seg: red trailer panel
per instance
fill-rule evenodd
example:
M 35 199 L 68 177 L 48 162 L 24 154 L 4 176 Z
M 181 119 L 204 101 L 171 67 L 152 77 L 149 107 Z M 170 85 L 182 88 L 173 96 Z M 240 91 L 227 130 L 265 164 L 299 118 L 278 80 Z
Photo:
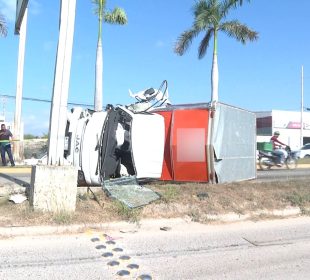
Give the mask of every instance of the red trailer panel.
M 166 133 L 166 139 L 163 169 L 161 180 L 190 181 L 208 181 L 208 170 L 206 153 L 209 114 L 208 109 L 197 109 L 176 109 L 171 111 L 159 112 L 158 113 L 165 117 Z
M 158 112 L 164 117 L 165 123 L 165 137 L 164 158 L 162 171 L 161 180 L 173 180 L 173 170 L 171 156 L 171 133 L 172 121 L 173 111 L 168 111 L 166 112 Z

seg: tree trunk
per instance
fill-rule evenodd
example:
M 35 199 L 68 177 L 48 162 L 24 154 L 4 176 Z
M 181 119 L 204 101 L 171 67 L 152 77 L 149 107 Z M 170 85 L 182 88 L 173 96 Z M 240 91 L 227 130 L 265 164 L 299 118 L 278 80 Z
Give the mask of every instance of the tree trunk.
M 103 65 L 102 46 L 102 42 L 100 37 L 98 38 L 97 49 L 96 58 L 95 87 L 94 107 L 94 110 L 97 111 L 101 111 L 102 109 L 102 89 L 103 69 Z
M 217 55 L 216 53 L 213 57 L 212 74 L 212 82 L 211 80 L 212 88 L 212 92 L 211 101 L 213 102 L 217 102 L 218 100 L 218 85 L 219 81 L 218 68 Z
M 218 92 L 219 76 L 218 69 L 217 50 L 217 33 L 215 30 L 214 35 L 214 44 L 213 57 L 211 79 L 211 102 L 213 103 L 218 101 Z

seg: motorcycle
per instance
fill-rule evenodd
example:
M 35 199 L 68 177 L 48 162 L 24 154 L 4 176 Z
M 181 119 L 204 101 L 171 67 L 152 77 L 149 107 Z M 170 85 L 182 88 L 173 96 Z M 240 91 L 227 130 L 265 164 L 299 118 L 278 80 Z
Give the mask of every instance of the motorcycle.
M 268 170 L 275 166 L 276 167 L 282 167 L 282 165 L 279 165 L 279 155 L 277 155 L 272 152 L 259 151 L 258 158 L 259 166 L 261 170 Z M 297 152 L 293 152 L 289 146 L 286 146 L 285 150 L 287 151 L 287 156 L 284 161 L 284 166 L 288 169 L 293 169 L 297 168 L 297 161 L 298 159 Z

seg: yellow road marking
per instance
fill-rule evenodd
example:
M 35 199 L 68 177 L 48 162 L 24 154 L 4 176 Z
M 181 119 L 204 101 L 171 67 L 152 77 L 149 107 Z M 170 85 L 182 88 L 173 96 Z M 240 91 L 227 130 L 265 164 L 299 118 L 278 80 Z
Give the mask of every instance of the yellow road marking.
M 25 174 L 29 173 L 30 175 L 31 171 L 31 167 L 12 167 L 0 166 L 0 173 L 10 174 L 11 172 L 11 174 L 16 173 L 21 173 Z

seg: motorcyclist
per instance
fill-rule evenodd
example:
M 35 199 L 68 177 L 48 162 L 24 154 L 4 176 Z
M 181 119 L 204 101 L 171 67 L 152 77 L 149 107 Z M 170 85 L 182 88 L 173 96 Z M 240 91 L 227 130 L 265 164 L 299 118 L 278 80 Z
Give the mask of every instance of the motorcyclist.
M 282 142 L 278 140 L 279 135 L 280 137 L 280 133 L 279 131 L 275 131 L 273 135 L 270 140 L 272 142 L 273 146 L 273 155 L 274 153 L 277 157 L 278 155 L 278 159 L 276 163 L 278 166 L 282 166 L 282 163 L 283 165 L 285 159 L 287 158 L 288 154 L 286 150 L 281 147 L 284 146 L 288 146 Z

